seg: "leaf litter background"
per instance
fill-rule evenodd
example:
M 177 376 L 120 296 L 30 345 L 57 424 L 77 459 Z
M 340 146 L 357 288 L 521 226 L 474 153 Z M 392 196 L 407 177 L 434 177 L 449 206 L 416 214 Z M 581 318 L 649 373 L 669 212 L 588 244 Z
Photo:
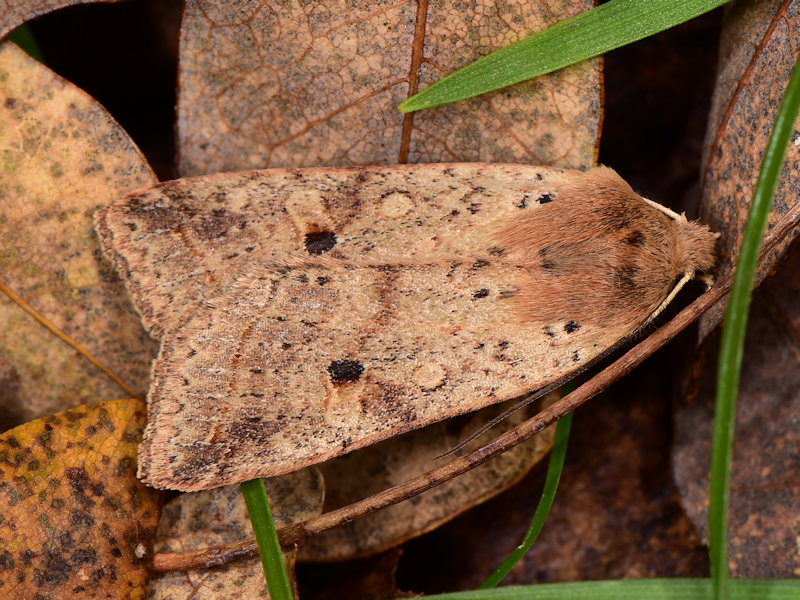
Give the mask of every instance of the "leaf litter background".
M 703 431 L 709 420 L 698 408 L 687 417 L 683 408 L 708 406 L 708 395 L 691 393 L 688 400 L 675 401 L 676 442 L 672 462 L 678 487 L 673 484 L 669 471 L 672 431 L 670 411 L 670 389 L 679 394 L 681 363 L 671 360 L 672 351 L 681 350 L 677 343 L 644 368 L 578 413 L 561 489 L 551 518 L 534 552 L 511 574 L 510 581 L 518 583 L 615 577 L 701 575 L 707 573 L 706 552 L 702 542 L 703 510 L 705 484 L 700 479 L 705 470 L 701 449 L 691 447 L 705 439 Z M 280 161 L 289 155 L 302 164 L 316 164 L 305 160 L 318 160 L 320 164 L 343 164 L 366 157 L 352 154 L 352 148 L 363 148 L 354 138 L 360 136 L 370 144 L 365 162 L 398 162 L 406 135 L 409 160 L 468 160 L 489 159 L 481 152 L 498 152 L 502 160 L 557 162 L 570 153 L 563 148 L 549 152 L 543 151 L 537 143 L 519 144 L 508 133 L 508 119 L 524 117 L 532 121 L 550 123 L 542 108 L 517 107 L 520 98 L 513 98 L 511 111 L 503 114 L 492 101 L 477 99 L 477 114 L 488 111 L 490 118 L 477 124 L 470 123 L 480 119 L 465 117 L 460 106 L 437 117 L 432 111 L 425 119 L 442 119 L 426 129 L 424 119 L 416 120 L 409 126 L 395 121 L 376 127 L 373 119 L 351 116 L 356 107 L 341 105 L 353 96 L 346 94 L 329 95 L 338 105 L 312 105 L 300 120 L 291 114 L 298 106 L 288 106 L 289 113 L 277 127 L 286 129 L 282 137 L 272 138 L 262 135 L 269 119 L 280 119 L 274 115 L 264 116 L 265 110 L 278 110 L 273 107 L 256 106 L 244 116 L 238 113 L 236 123 L 229 121 L 234 112 L 218 99 L 215 110 L 190 109 L 189 93 L 179 100 L 179 143 L 181 159 L 178 164 L 182 173 L 205 172 L 233 167 L 244 159 L 260 166 L 284 166 Z M 709 149 L 701 162 L 700 148 L 709 107 L 720 14 L 713 14 L 631 48 L 614 52 L 606 58 L 606 114 L 600 161 L 614 167 L 646 196 L 690 210 L 699 164 L 710 165 L 712 153 Z M 399 588 L 425 592 L 472 587 L 480 581 L 503 556 L 517 544 L 531 515 L 541 487 L 542 468 L 538 467 L 510 491 L 468 512 L 437 531 L 404 545 L 403 555 L 393 550 L 365 559 L 332 565 L 300 565 L 298 574 L 302 597 L 323 597 L 336 591 L 344 578 L 349 597 L 391 596 L 396 568 Z M 102 99 L 104 92 L 110 100 L 103 102 L 123 123 L 127 131 L 144 133 L 134 137 L 146 150 L 161 179 L 170 176 L 164 157 L 171 155 L 170 131 L 154 131 L 153 124 L 162 122 L 165 110 L 156 108 L 153 75 L 166 72 L 162 54 L 137 77 L 133 69 L 123 68 L 123 75 L 115 84 L 124 91 L 103 91 L 102 80 L 120 71 L 119 62 L 125 55 L 132 66 L 145 60 L 142 53 L 169 49 L 171 38 L 165 33 L 153 35 L 151 16 L 159 14 L 160 32 L 171 32 L 177 29 L 178 6 L 156 2 L 139 4 L 146 17 L 135 11 L 135 5 L 96 6 L 72 9 L 34 23 L 34 32 L 43 43 L 46 58 L 58 57 L 62 74 Z M 744 452 L 759 456 L 767 439 L 773 447 L 786 449 L 785 454 L 761 465 L 757 472 L 744 476 L 739 487 L 750 501 L 737 510 L 737 486 L 734 482 L 734 515 L 731 535 L 743 550 L 733 556 L 735 574 L 754 576 L 790 576 L 797 573 L 797 546 L 792 545 L 797 529 L 796 495 L 797 491 L 796 442 L 787 436 L 796 429 L 787 418 L 780 418 L 777 407 L 759 409 L 759 395 L 752 398 L 751 418 L 738 424 L 739 432 L 748 432 L 749 446 L 739 442 L 736 448 L 737 460 L 744 465 L 752 462 Z M 762 41 L 766 34 L 786 28 L 790 40 L 793 24 L 790 18 L 798 12 L 791 2 L 769 2 L 763 4 L 749 24 L 738 25 L 731 42 L 723 42 L 723 54 L 737 55 L 739 67 L 720 67 L 728 93 L 717 92 L 714 115 L 715 129 L 731 127 L 738 110 L 745 114 L 757 114 L 735 106 L 737 100 L 753 95 L 751 89 L 739 84 L 740 74 L 760 60 L 780 64 L 780 59 L 768 57 L 767 49 L 776 47 Z M 93 9 L 99 13 L 94 30 L 101 31 L 110 48 L 114 37 L 114 11 L 134 11 L 118 17 L 118 31 L 127 31 L 137 19 L 147 24 L 147 37 L 161 42 L 137 47 L 133 53 L 129 47 L 98 56 L 94 44 L 87 49 L 87 57 L 70 62 L 65 56 L 64 48 L 80 45 L 79 27 L 69 25 L 69 20 L 84 26 Z M 194 38 L 184 30 L 180 63 L 182 71 L 181 90 L 188 90 L 193 85 L 203 85 L 203 79 L 190 83 L 188 65 L 196 64 L 202 52 L 185 53 L 187 47 L 220 49 L 208 54 L 205 75 L 213 81 L 215 75 L 238 71 L 231 86 L 243 84 L 237 95 L 243 97 L 253 73 L 266 68 L 260 55 L 252 68 L 233 66 L 223 59 L 236 53 L 223 44 L 211 43 L 209 36 Z M 797 319 L 792 319 L 791 282 L 797 280 L 788 274 L 783 278 L 790 291 L 773 293 L 784 302 L 772 301 L 768 316 L 784 333 L 781 337 L 786 349 L 780 353 L 790 361 L 797 359 Z M 337 131 L 350 130 L 354 122 L 364 123 L 366 127 L 352 137 L 345 136 L 346 151 L 332 150 L 319 143 L 318 122 L 314 115 L 331 116 L 330 121 L 343 123 Z M 593 142 L 576 132 L 576 120 L 596 109 L 596 95 L 568 121 L 569 135 L 545 131 L 543 139 L 567 140 L 565 148 L 572 149 L 582 147 L 574 139 L 584 139 L 579 160 L 591 159 Z M 226 162 L 220 162 L 218 149 L 191 138 L 189 123 L 192 131 L 205 131 L 203 140 L 214 140 L 216 135 L 239 138 Z M 206 18 L 220 25 L 219 29 L 238 29 L 258 11 L 246 7 L 243 13 L 224 22 L 217 13 Z M 796 403 L 796 385 L 773 377 L 770 381 L 776 387 L 771 396 Z M 729 163 L 713 164 L 714 172 L 727 174 L 716 178 L 724 182 L 736 181 L 728 174 L 740 156 L 722 150 L 723 159 L 727 155 Z M 769 548 L 770 544 L 779 545 L 789 557 L 776 568 L 769 554 L 759 553 L 757 546 Z M 425 75 L 439 65 L 439 52 L 432 52 L 421 70 L 425 82 L 438 77 L 440 73 Z M 766 336 L 765 342 L 754 349 L 768 361 L 776 350 L 776 336 Z M 757 75 L 755 83 L 770 83 L 773 68 L 751 67 L 748 72 Z M 748 200 L 750 192 L 743 189 L 754 181 L 754 169 L 739 166 L 750 183 L 741 183 L 743 190 L 734 197 Z M 393 85 L 354 104 L 398 92 L 393 88 L 409 84 L 398 79 Z M 549 102 L 568 94 L 542 91 L 534 85 L 527 95 L 543 94 Z M 163 98 L 167 105 L 173 92 L 168 77 L 164 77 Z M 294 55 L 294 66 L 301 71 L 316 68 L 317 63 L 304 63 Z M 471 59 L 461 54 L 453 65 L 445 60 L 442 73 Z M 53 37 L 56 30 L 75 36 L 72 44 Z M 446 140 L 435 139 L 420 151 L 430 130 Z M 341 34 L 341 28 L 329 27 L 331 37 L 321 36 L 316 44 Z M 704 188 L 706 206 L 713 204 L 714 194 L 705 191 L 713 186 L 706 184 Z M 709 388 L 707 373 L 692 390 Z M 727 218 L 715 222 L 718 230 L 727 232 Z M 735 215 L 728 192 L 728 204 L 721 214 Z M 797 413 L 781 402 L 785 414 L 796 418 Z M 732 14 L 748 16 L 752 11 L 740 7 Z M 779 92 L 782 85 L 776 83 L 769 89 L 772 96 Z M 305 58 L 319 51 L 310 43 Z M 749 21 L 730 18 L 729 27 Z M 311 32 L 320 23 L 310 18 L 308 26 Z M 688 352 L 693 343 L 688 335 L 683 341 Z M 384 118 L 396 119 L 399 114 L 389 110 Z M 498 33 L 494 31 L 486 34 L 489 44 Z M 792 62 L 794 49 L 788 48 L 789 57 L 781 60 Z M 766 328 L 763 322 L 754 319 L 754 327 Z M 777 44 L 777 50 L 787 52 L 787 44 Z M 325 4 L 317 2 L 314 7 L 323 12 Z M 188 116 L 193 110 L 198 122 L 192 122 Z M 277 65 L 278 70 L 291 71 L 287 65 Z M 716 209 L 705 208 L 708 215 L 716 215 Z M 469 143 L 462 145 L 451 144 L 451 139 Z M 758 361 L 749 364 L 758 374 Z M 510 153 L 509 149 L 523 149 L 521 154 Z M 198 6 L 188 5 L 187 16 Z M 707 140 L 706 148 L 714 149 L 713 142 Z M 359 72 L 357 68 L 347 76 L 355 77 Z M 254 135 L 262 144 L 252 145 Z M 420 142 L 419 148 L 410 143 L 412 139 Z M 504 146 L 499 150 L 492 145 L 496 142 Z M 726 248 L 734 248 L 736 244 L 726 242 Z M 754 51 L 748 55 L 743 51 L 749 47 Z M 712 140 L 717 134 L 710 130 L 709 135 Z M 492 96 L 503 98 L 505 91 Z M 789 271 L 788 263 L 779 272 Z M 92 84 L 92 76 L 102 81 Z M 749 352 L 755 343 L 751 336 Z M 691 456 L 695 462 L 681 460 Z M 705 181 L 715 181 L 712 174 Z M 336 78 L 340 68 L 330 76 Z M 49 53 L 46 43 L 53 44 Z M 750 146 L 757 147 L 754 137 Z M 372 55 L 383 55 L 376 49 Z M 109 61 L 104 67 L 100 59 Z M 788 368 L 774 372 L 790 372 Z M 72 405 L 87 401 L 75 400 Z M 517 125 L 509 127 L 516 133 Z M 65 398 L 67 407 L 72 399 Z

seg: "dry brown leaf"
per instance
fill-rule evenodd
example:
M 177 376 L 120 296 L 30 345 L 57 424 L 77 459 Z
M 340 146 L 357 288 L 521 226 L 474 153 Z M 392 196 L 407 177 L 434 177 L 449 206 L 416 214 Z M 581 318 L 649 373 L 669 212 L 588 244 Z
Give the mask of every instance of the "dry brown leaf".
M 53 599 L 72 597 L 89 598 L 145 598 L 148 569 L 158 517 L 160 495 L 135 479 L 135 454 L 145 420 L 145 404 L 135 400 L 120 400 L 83 406 L 27 423 L 0 435 L 0 591 L 5 597 Z
M 702 189 L 701 220 L 721 235 L 718 246 L 717 273 L 725 272 L 735 264 L 755 184 L 758 178 L 761 160 L 782 95 L 800 47 L 800 36 L 795 34 L 800 26 L 800 15 L 796 1 L 783 0 L 736 2 L 726 16 L 722 37 L 718 84 L 713 100 L 703 157 L 705 172 Z M 795 134 L 793 142 L 789 146 L 785 165 L 776 193 L 769 223 L 770 228 L 800 198 L 800 149 Z M 705 337 L 721 320 L 725 306 L 720 304 L 706 314 L 700 321 L 701 337 Z M 757 283 L 764 277 L 789 245 L 789 240 L 757 271 Z
M 181 35 L 178 122 L 181 175 L 193 175 L 252 168 L 471 161 L 516 162 L 578 168 L 590 167 L 594 160 L 600 114 L 599 61 L 588 61 L 553 74 L 478 98 L 404 117 L 395 106 L 419 89 L 484 55 L 591 7 L 591 0 L 502 3 L 486 0 L 467 3 L 449 0 L 445 2 L 368 0 L 285 3 L 263 2 L 234 3 L 191 0 L 186 3 Z
M 380 551 L 427 532 L 450 520 L 469 508 L 493 496 L 514 484 L 550 450 L 555 430 L 547 430 L 489 462 L 428 492 L 308 540 L 301 550 L 300 560 L 319 561 L 339 561 Z M 455 419 L 444 421 L 319 465 L 328 487 L 325 511 L 335 509 L 416 477 L 433 466 L 437 457 L 451 449 L 509 406 L 504 404 Z M 535 410 L 531 407 L 516 412 L 503 422 L 504 429 L 513 427 L 559 397 L 554 393 L 536 403 Z M 469 445 L 479 446 L 498 435 L 493 428 Z M 355 479 L 360 485 L 352 485 Z
M 535 544 L 503 581 L 503 586 L 572 581 L 659 577 L 708 577 L 707 552 L 682 509 L 671 476 L 669 454 L 671 440 L 669 402 L 675 374 L 660 361 L 635 372 L 575 413 L 566 459 L 555 500 L 542 531 Z M 520 542 L 532 518 L 541 493 L 546 467 L 540 465 L 511 489 L 427 535 L 407 543 L 397 576 L 399 587 L 425 593 L 474 589 Z
M 6 0 L 0 9 L 0 38 L 4 37 L 10 32 L 27 21 L 39 16 L 68 6 L 100 2 L 109 3 L 121 0 Z
M 125 192 L 156 182 L 154 176 L 142 155 L 113 119 L 93 99 L 26 55 L 9 41 L 0 45 L 0 142 L 3 164 L 0 183 L 0 278 L 28 302 L 107 365 L 129 385 L 143 393 L 148 387 L 150 362 L 157 346 L 145 333 L 125 291 L 112 267 L 102 258 L 92 227 L 92 213 Z M 52 335 L 4 295 L 0 294 L 0 393 L 0 428 L 7 428 L 48 413 L 95 400 L 123 395 L 120 388 L 69 346 Z
M 238 484 L 192 494 L 183 494 L 165 505 L 159 525 L 155 550 L 159 552 L 181 552 L 235 542 L 254 537 L 245 503 Z M 209 569 L 167 572 L 154 575 L 150 583 L 150 599 L 155 600 L 205 599 L 216 600 L 248 600 L 252 598 L 269 598 L 260 559 L 256 557 Z M 318 471 L 311 467 L 288 475 L 265 480 L 275 522 L 278 528 L 320 515 L 324 496 L 324 482 Z M 292 574 L 297 548 L 284 552 L 284 558 Z
M 599 62 L 592 61 L 494 94 L 406 117 L 395 110 L 396 104 L 421 87 L 480 56 L 593 5 L 588 0 L 581 3 L 538 2 L 513 5 L 482 2 L 468 6 L 419 4 L 428 25 L 419 22 L 417 4 L 315 2 L 303 5 L 215 5 L 188 1 L 181 36 L 179 120 L 180 171 L 186 175 L 255 167 L 475 160 L 531 162 L 583 168 L 593 163 L 599 123 Z M 418 508 L 423 513 L 438 505 L 438 490 L 424 495 Z M 376 529 L 380 520 L 394 521 L 383 510 L 374 517 Z
M 730 568 L 735 577 L 790 577 L 800 575 L 800 556 L 795 535 L 800 525 L 796 452 L 798 443 L 796 427 L 789 426 L 798 410 L 798 341 L 797 292 L 800 279 L 800 257 L 796 251 L 775 277 L 764 283 L 752 303 L 739 395 L 733 455 L 729 531 Z M 718 271 L 731 269 L 736 260 L 763 152 L 790 72 L 800 48 L 800 39 L 796 34 L 800 21 L 797 1 L 769 0 L 761 2 L 747 1 L 732 4 L 723 25 L 718 83 L 714 96 L 704 152 L 706 172 L 703 188 L 703 217 L 720 233 Z M 695 388 L 675 411 L 676 438 L 673 453 L 673 467 L 685 509 L 699 531 L 707 535 L 708 476 L 718 340 L 711 340 L 714 355 L 697 359 Z M 770 228 L 795 204 L 800 193 L 800 153 L 796 133 L 788 151 L 769 221 Z M 700 321 L 700 334 L 704 339 L 722 318 L 725 305 L 717 305 Z M 756 272 L 757 283 L 770 273 L 792 241 L 787 239 Z
M 759 289 L 752 304 L 737 408 L 730 493 L 729 542 L 730 567 L 734 577 L 772 578 L 797 577 L 800 573 L 800 549 L 797 542 L 797 533 L 800 529 L 800 472 L 797 465 L 800 436 L 797 425 L 797 416 L 800 412 L 800 322 L 800 248 L 795 247 L 773 277 Z M 681 492 L 684 506 L 697 529 L 707 536 L 708 475 L 714 407 L 716 359 L 716 351 L 705 359 L 698 390 L 676 409 L 676 437 L 673 452 L 675 477 Z

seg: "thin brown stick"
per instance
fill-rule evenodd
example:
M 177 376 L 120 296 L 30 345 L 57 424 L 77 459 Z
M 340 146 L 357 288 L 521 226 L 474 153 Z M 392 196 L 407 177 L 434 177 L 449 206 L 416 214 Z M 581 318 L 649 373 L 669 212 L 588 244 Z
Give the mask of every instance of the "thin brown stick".
M 607 388 L 653 354 L 728 294 L 733 280 L 733 273 L 727 271 L 713 287 L 684 309 L 674 318 L 580 387 L 523 423 L 501 435 L 486 445 L 464 456 L 460 457 L 404 483 L 357 502 L 303 522 L 281 528 L 278 533 L 281 545 L 285 547 L 300 544 L 308 537 L 316 535 L 365 515 L 407 499 L 434 487 L 483 463 L 538 433 Z M 240 557 L 257 555 L 255 540 L 247 540 L 218 547 L 183 553 L 155 554 L 153 567 L 154 571 L 165 571 L 207 567 L 224 564 Z M 792 208 L 766 236 L 759 257 L 761 263 L 796 228 L 800 219 L 800 203 Z
M 101 371 L 118 385 L 127 393 L 139 400 L 144 400 L 141 396 L 116 375 L 111 369 L 104 364 L 89 351 L 70 336 L 64 332 L 32 306 L 20 295 L 0 278 L 0 292 L 4 293 L 7 297 L 18 305 L 44 327 L 64 342 L 72 347 L 77 352 Z

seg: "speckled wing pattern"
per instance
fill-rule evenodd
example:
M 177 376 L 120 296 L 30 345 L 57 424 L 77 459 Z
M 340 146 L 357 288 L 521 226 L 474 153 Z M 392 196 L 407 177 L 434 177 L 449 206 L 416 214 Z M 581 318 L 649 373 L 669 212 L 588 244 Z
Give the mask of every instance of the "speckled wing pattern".
M 569 314 L 546 322 L 523 320 L 516 305 L 521 289 L 547 285 L 547 275 L 511 259 L 506 248 L 498 246 L 497 231 L 559 198 L 559 190 L 584 174 L 529 166 L 465 164 L 346 169 L 279 170 L 214 176 L 168 183 L 129 196 L 98 214 L 98 229 L 105 250 L 123 275 L 148 328 L 162 339 L 162 349 L 153 369 L 147 430 L 140 451 L 140 476 L 151 485 L 190 491 L 287 472 L 330 458 L 408 430 L 542 388 L 598 357 L 631 331 L 620 332 L 614 323 L 583 322 Z

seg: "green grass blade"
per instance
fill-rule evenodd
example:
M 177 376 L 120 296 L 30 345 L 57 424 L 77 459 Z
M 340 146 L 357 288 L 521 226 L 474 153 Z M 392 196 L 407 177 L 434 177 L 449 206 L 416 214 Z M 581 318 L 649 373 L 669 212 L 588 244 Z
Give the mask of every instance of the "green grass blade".
M 406 112 L 435 107 L 492 91 L 557 70 L 564 67 L 601 54 L 649 36 L 684 22 L 725 4 L 728 0 L 613 0 L 560 23 L 480 59 L 442 79 L 398 105 L 401 111 Z
M 787 146 L 792 134 L 800 105 L 800 55 L 788 84 L 762 161 L 760 175 L 755 189 L 743 238 L 724 322 L 718 365 L 716 405 L 712 447 L 709 514 L 709 542 L 714 598 L 720 600 L 730 598 L 726 543 L 726 530 L 730 476 L 730 466 L 737 393 L 739 385 L 749 306 L 758 254 L 779 176 L 784 164 Z
M 598 581 L 520 586 L 512 586 L 436 595 L 426 596 L 426 600 L 708 600 L 712 591 L 711 579 L 676 579 L 654 579 Z M 756 580 L 734 579 L 731 583 L 731 599 L 736 600 L 797 600 L 800 596 L 800 580 Z
M 569 413 L 558 421 L 541 498 L 531 522 L 529 529 L 522 542 L 501 564 L 479 587 L 482 589 L 495 587 L 511 570 L 516 563 L 528 552 L 536 540 L 545 522 L 553 502 L 563 468 L 572 420 L 573 413 Z
M 255 535 L 260 555 L 270 600 L 293 600 L 294 596 L 289 581 L 286 569 L 263 480 L 259 478 L 241 483 L 240 488 L 244 497 Z
M 41 51 L 29 27 L 23 24 L 9 33 L 7 38 L 16 44 L 30 56 L 39 62 L 44 64 L 44 59 Z

